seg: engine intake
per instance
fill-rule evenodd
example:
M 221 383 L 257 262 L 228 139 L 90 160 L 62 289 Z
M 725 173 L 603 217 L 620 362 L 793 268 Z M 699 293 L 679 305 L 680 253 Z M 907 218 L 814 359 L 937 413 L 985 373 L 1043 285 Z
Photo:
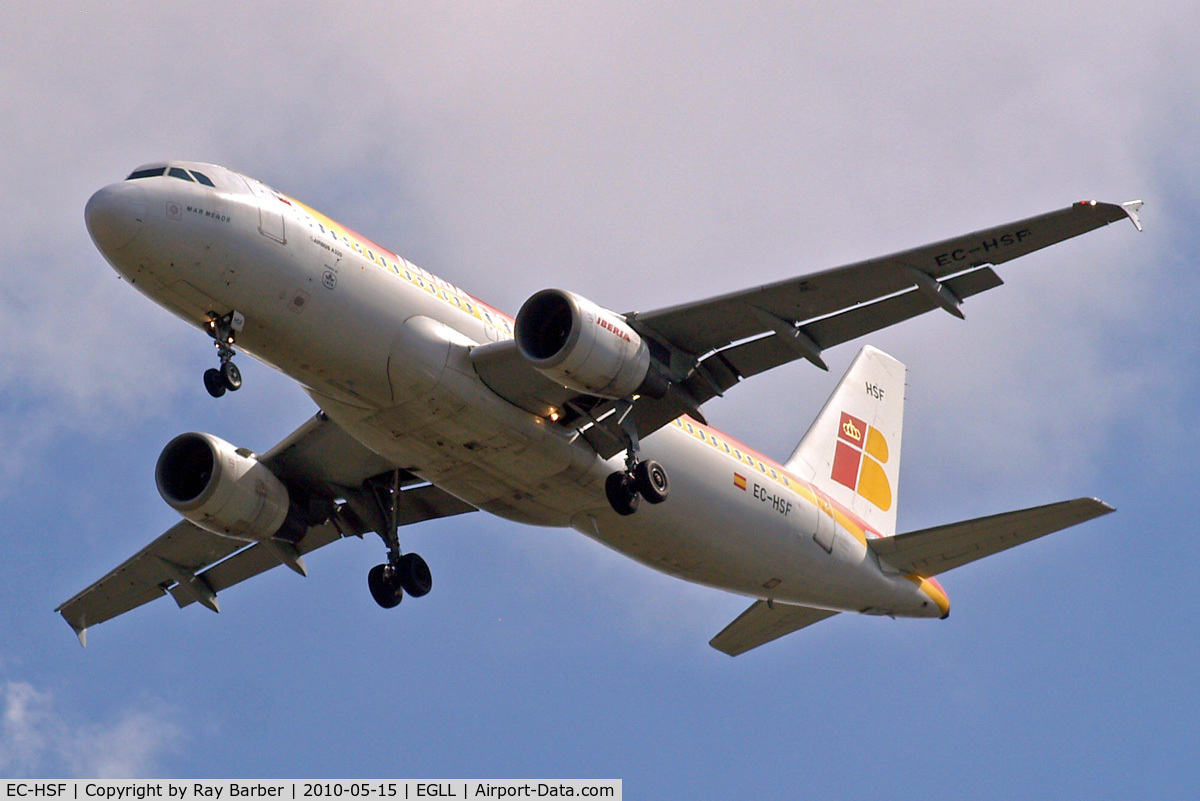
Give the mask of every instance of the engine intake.
M 288 517 L 290 501 L 287 489 L 279 479 L 250 453 L 212 435 L 200 433 L 184 433 L 170 441 L 160 455 L 155 468 L 155 478 L 160 494 L 167 503 L 191 522 L 211 532 L 245 541 L 268 539 L 280 531 Z
M 534 294 L 522 306 L 515 320 L 515 336 L 520 353 L 537 370 L 554 381 L 579 392 L 610 398 L 626 398 L 642 389 L 651 371 L 651 360 L 647 343 L 629 327 L 623 316 L 601 307 L 584 298 L 564 290 L 548 289 Z

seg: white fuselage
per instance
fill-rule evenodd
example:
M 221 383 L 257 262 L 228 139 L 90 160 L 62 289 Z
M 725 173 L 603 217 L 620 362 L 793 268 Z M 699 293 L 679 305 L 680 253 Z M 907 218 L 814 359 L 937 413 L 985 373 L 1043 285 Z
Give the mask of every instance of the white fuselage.
M 250 179 L 216 166 L 182 164 L 200 169 L 216 183 L 214 189 L 167 175 L 124 181 L 101 189 L 89 204 L 89 227 L 114 269 L 149 297 L 201 329 L 212 312 L 239 311 L 246 319 L 235 346 L 296 379 L 331 418 L 370 450 L 475 506 L 511 520 L 545 526 L 570 526 L 645 564 L 678 577 L 750 596 L 836 610 L 925 617 L 942 617 L 944 599 L 922 589 L 920 580 L 886 570 L 864 544 L 877 534 L 780 465 L 686 416 L 642 439 L 642 455 L 668 467 L 672 487 L 669 499 L 622 518 L 606 502 L 604 480 L 624 464 L 619 456 L 605 461 L 575 432 L 515 406 L 491 391 L 476 374 L 469 355 L 473 346 L 512 337 L 512 319 L 310 209 Z M 829 551 L 813 538 L 819 527 L 835 532 Z

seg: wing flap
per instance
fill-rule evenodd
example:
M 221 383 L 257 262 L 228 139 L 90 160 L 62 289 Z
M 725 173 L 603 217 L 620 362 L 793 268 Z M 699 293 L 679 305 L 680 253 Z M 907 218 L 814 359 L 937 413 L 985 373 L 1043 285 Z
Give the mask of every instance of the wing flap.
M 77 633 L 88 627 L 101 623 L 161 596 L 177 580 L 167 564 L 173 565 L 185 572 L 193 572 L 228 556 L 243 547 L 243 543 L 208 532 L 183 519 L 125 562 L 56 609 Z
M 197 574 L 215 594 L 283 563 L 269 546 L 262 543 L 253 543 L 226 559 Z M 342 530 L 332 522 L 309 528 L 306 534 L 293 545 L 298 555 L 302 556 L 344 537 Z M 194 595 L 177 585 L 171 588 L 170 593 L 181 608 L 197 601 Z
M 882 257 L 704 300 L 630 316 L 639 325 L 696 357 L 771 330 L 751 308 L 757 308 L 781 320 L 802 323 L 843 311 L 915 287 L 911 273 L 914 269 L 938 281 L 973 267 L 1000 264 L 1130 216 L 1127 206 L 1081 201 L 1064 209 L 997 226 Z
M 712 647 L 731 656 L 736 656 L 759 646 L 837 614 L 837 612 L 800 606 L 788 605 L 760 600 L 753 604 L 709 642 Z
M 1080 498 L 1032 508 L 993 515 L 869 541 L 868 546 L 882 561 L 903 573 L 912 573 L 927 577 L 940 574 L 982 558 L 1114 511 L 1113 507 L 1095 498 Z
M 806 335 L 823 350 L 939 308 L 939 304 L 927 295 L 914 289 L 873 303 L 861 305 L 802 326 L 799 330 Z M 718 356 L 744 379 L 775 367 L 805 357 L 796 349 L 788 345 L 777 333 L 727 348 L 703 361 L 706 365 Z M 985 267 L 968 272 L 943 282 L 958 298 L 966 298 L 1003 284 L 1001 278 L 990 268 Z

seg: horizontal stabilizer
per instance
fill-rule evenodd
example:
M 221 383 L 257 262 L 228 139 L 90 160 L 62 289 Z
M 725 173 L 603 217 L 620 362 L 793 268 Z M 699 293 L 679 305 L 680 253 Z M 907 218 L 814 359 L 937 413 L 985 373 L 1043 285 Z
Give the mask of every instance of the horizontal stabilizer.
M 731 656 L 735 656 L 839 613 L 832 611 L 758 600 L 710 641 L 712 647 Z
M 912 573 L 927 577 L 937 575 L 1012 547 L 1114 511 L 1112 507 L 1095 498 L 1080 498 L 1032 508 L 1004 513 L 869 541 L 869 547 L 884 562 L 902 573 Z

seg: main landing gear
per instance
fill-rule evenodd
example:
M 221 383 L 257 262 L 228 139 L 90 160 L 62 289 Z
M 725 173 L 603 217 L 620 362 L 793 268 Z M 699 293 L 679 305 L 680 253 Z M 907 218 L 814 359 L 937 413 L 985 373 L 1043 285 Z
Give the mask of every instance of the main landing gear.
M 209 335 L 213 337 L 220 361 L 220 368 L 211 368 L 205 371 L 203 378 L 206 389 L 212 397 L 218 398 L 224 395 L 226 391 L 236 391 L 242 387 L 242 379 L 239 368 L 231 361 L 235 353 L 233 346 L 237 332 L 242 330 L 245 321 L 243 315 L 235 310 L 222 316 L 210 311 L 208 314 L 209 320 L 207 327 Z
M 643 498 L 649 503 L 658 504 L 666 500 L 669 492 L 669 484 L 665 469 L 655 460 L 638 461 L 631 470 L 614 472 L 607 477 L 605 484 L 606 495 L 613 509 L 619 514 L 625 516 L 634 514 Z
M 665 468 L 658 462 L 651 460 L 641 460 L 639 456 L 639 442 L 636 430 L 632 424 L 625 425 L 623 420 L 622 429 L 623 439 L 626 445 L 626 469 L 608 475 L 605 484 L 606 496 L 614 511 L 623 516 L 633 515 L 643 498 L 650 504 L 659 504 L 667 499 L 669 492 L 669 482 Z
M 392 608 L 400 604 L 405 593 L 415 598 L 428 594 L 432 588 L 432 576 L 425 559 L 414 553 L 402 554 L 398 538 L 399 516 L 399 506 L 401 495 L 400 471 L 394 471 L 391 475 L 371 482 L 370 489 L 386 523 L 379 532 L 388 550 L 387 563 L 374 566 L 368 573 L 368 587 L 373 598 L 382 608 Z

